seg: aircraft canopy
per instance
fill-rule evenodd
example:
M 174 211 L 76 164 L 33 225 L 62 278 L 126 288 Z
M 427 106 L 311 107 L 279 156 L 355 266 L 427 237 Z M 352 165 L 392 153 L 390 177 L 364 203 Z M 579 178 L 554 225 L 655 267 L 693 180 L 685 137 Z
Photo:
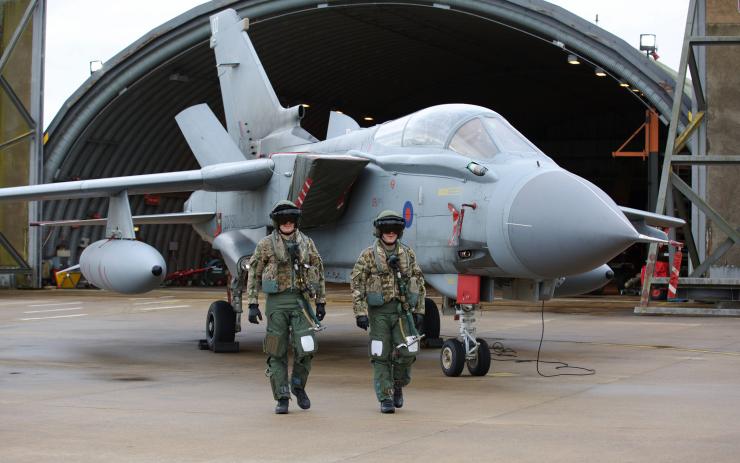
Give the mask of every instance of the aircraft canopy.
M 478 115 L 496 115 L 493 111 L 479 106 L 463 104 L 446 104 L 434 106 L 421 110 L 399 119 L 391 121 L 382 125 L 375 134 L 375 141 L 387 146 L 429 146 L 444 147 L 452 134 L 463 122 Z
M 458 153 L 476 159 L 484 160 L 491 159 L 501 152 L 518 154 L 526 157 L 541 154 L 527 139 L 512 127 L 503 119 L 498 116 L 485 116 L 471 119 L 459 127 L 450 140 L 447 148 Z
M 527 156 L 543 156 L 538 149 L 494 111 L 480 106 L 461 104 L 445 104 L 431 107 L 381 125 L 374 136 L 375 142 L 388 146 L 420 147 L 425 146 L 449 149 L 460 154 L 481 160 L 489 160 L 501 152 L 511 153 Z

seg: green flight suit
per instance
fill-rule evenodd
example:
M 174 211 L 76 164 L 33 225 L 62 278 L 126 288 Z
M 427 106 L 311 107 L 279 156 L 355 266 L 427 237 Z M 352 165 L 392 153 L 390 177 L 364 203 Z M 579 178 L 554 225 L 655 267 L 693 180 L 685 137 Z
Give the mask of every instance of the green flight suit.
M 271 235 L 264 238 L 259 242 L 249 262 L 249 270 L 246 291 L 248 304 L 256 304 L 259 288 L 266 294 L 266 319 L 267 325 L 263 348 L 268 357 L 266 374 L 270 379 L 274 399 L 290 398 L 291 389 L 304 389 L 310 372 L 313 355 L 317 349 L 316 339 L 306 315 L 299 304 L 299 299 L 304 297 L 296 286 L 296 276 L 287 249 L 287 244 L 294 242 L 299 245 L 301 265 L 308 265 L 305 271 L 308 284 L 312 286 L 316 294 L 315 303 L 325 303 L 325 286 L 322 261 L 312 240 L 298 230 L 287 239 L 274 230 Z M 288 349 L 289 345 L 293 353 L 293 366 L 290 381 L 288 379 Z
M 398 242 L 392 247 L 386 247 L 379 239 L 374 244 L 361 253 L 352 271 L 351 284 L 355 316 L 365 315 L 369 316 L 370 357 L 373 367 L 373 383 L 378 401 L 392 399 L 394 384 L 403 387 L 411 382 L 411 366 L 414 362 L 419 348 L 418 342 L 409 347 L 395 347 L 407 341 L 411 334 L 405 318 L 399 312 L 399 289 L 396 276 L 387 265 L 387 257 L 393 254 L 398 255 L 401 273 L 407 280 L 407 300 L 413 313 L 423 313 L 425 293 L 423 276 L 412 249 Z

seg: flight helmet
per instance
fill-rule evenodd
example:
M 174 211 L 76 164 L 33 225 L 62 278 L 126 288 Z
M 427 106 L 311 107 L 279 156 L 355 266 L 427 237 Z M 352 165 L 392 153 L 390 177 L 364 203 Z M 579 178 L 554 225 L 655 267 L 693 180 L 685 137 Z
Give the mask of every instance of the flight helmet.
M 280 224 L 291 221 L 298 227 L 298 222 L 301 216 L 301 210 L 292 201 L 286 200 L 282 200 L 275 203 L 270 213 L 270 218 L 273 224 L 273 227 L 277 229 Z
M 398 239 L 401 239 L 405 226 L 405 220 L 397 213 L 391 210 L 383 210 L 372 223 L 375 228 L 374 236 L 380 239 L 382 233 L 392 231 L 398 235 Z

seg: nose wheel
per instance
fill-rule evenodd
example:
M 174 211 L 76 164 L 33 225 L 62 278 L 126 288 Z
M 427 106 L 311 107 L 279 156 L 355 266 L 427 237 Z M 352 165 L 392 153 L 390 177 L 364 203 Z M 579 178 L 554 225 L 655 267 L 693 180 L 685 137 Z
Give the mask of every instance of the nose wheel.
M 445 375 L 452 377 L 459 376 L 463 371 L 465 364 L 465 351 L 464 347 L 460 341 L 456 339 L 448 339 L 443 344 L 440 354 L 440 365 Z
M 472 376 L 485 376 L 490 369 L 491 359 L 490 349 L 487 342 L 484 339 L 476 338 L 478 347 L 474 357 L 467 360 L 467 369 Z
M 475 315 L 478 305 L 455 305 L 456 317 L 460 323 L 459 337 L 445 341 L 440 352 L 440 363 L 443 373 L 447 376 L 459 376 L 466 365 L 469 372 L 472 376 L 485 376 L 489 372 L 491 364 L 491 357 L 489 345 L 484 339 L 475 337 Z

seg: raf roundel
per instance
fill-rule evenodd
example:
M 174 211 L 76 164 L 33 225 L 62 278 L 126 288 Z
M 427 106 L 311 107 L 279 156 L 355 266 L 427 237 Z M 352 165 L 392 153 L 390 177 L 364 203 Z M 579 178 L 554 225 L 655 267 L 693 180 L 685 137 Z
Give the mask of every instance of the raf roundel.
M 405 228 L 410 228 L 412 224 L 413 220 L 413 207 L 411 201 L 406 201 L 403 207 L 402 213 L 405 223 Z

